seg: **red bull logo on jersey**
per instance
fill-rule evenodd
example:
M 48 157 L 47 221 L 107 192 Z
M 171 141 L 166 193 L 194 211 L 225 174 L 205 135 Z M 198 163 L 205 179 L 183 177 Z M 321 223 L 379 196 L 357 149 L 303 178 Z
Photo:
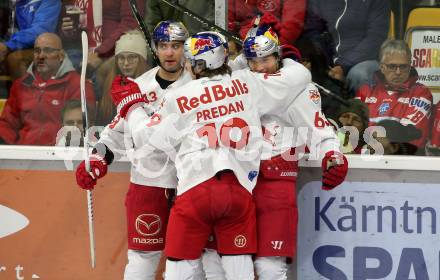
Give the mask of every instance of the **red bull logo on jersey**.
M 207 48 L 211 47 L 215 47 L 214 40 L 208 37 L 209 38 L 191 38 L 191 53 L 193 56 L 199 54 L 200 51 L 204 51 Z
M 221 85 L 214 85 L 209 87 L 205 87 L 203 92 L 197 97 L 188 98 L 187 96 L 182 96 L 177 98 L 176 101 L 181 113 L 185 113 L 197 108 L 202 104 L 207 104 L 215 102 L 220 101 L 226 98 L 232 98 L 238 95 L 248 94 L 249 90 L 246 83 L 240 81 L 239 79 L 234 79 L 230 87 L 225 87 Z

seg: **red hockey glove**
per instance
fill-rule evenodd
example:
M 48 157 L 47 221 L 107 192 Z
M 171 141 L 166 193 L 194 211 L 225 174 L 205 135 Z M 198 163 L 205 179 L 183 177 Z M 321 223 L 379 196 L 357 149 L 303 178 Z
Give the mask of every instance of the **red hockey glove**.
M 133 81 L 119 75 L 118 74 L 113 81 L 111 89 L 111 95 L 113 102 L 116 106 L 118 111 L 122 118 L 126 118 L 125 117 L 128 111 L 131 106 L 137 103 L 142 102 L 148 103 L 148 101 L 144 95 L 142 95 L 140 90 L 137 84 Z
M 76 176 L 77 184 L 82 188 L 88 190 L 92 190 L 96 184 L 97 179 L 101 178 L 106 175 L 107 171 L 107 163 L 103 157 L 97 154 L 94 154 L 89 157 L 90 163 L 90 172 L 87 172 L 85 166 L 85 161 L 82 161 L 79 165 L 76 170 Z
M 322 187 L 323 190 L 330 190 L 336 187 L 341 184 L 344 180 L 346 176 L 348 169 L 348 161 L 344 155 L 336 151 L 328 151 L 325 155 L 322 161 L 322 168 L 323 172 L 322 179 L 323 186 Z
M 298 62 L 301 61 L 301 54 L 299 50 L 295 47 L 293 45 L 287 44 L 285 44 L 281 46 L 281 59 L 288 58 L 292 59 Z
M 279 35 L 279 33 L 282 27 L 280 20 L 271 13 L 270 12 L 266 12 L 261 16 L 259 25 L 261 26 L 263 25 L 267 25 L 271 26 L 274 31 Z

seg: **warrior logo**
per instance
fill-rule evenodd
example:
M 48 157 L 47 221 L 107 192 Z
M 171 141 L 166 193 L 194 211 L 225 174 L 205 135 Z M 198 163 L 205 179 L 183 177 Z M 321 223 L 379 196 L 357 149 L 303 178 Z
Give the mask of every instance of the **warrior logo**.
M 241 248 L 245 246 L 247 242 L 246 238 L 244 238 L 246 237 L 242 235 L 238 235 L 235 237 L 234 244 L 235 246 Z
M 273 249 L 277 250 L 281 250 L 282 244 L 283 246 L 283 241 L 271 241 L 272 247 Z

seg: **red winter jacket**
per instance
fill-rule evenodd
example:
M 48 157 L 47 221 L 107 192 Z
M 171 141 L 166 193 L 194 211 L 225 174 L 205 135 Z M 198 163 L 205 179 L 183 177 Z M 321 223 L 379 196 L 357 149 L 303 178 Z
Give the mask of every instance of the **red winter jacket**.
M 400 87 L 391 87 L 385 84 L 383 76 L 380 72 L 376 72 L 376 83 L 373 87 L 367 84 L 361 87 L 358 91 L 356 97 L 367 104 L 369 108 L 369 125 L 375 125 L 382 120 L 388 119 L 400 121 L 404 125 L 410 124 L 415 125 L 422 133 L 422 137 L 410 143 L 419 147 L 425 146 L 430 130 L 430 122 L 431 108 L 433 100 L 432 94 L 427 87 L 417 82 L 418 77 L 416 72 L 413 70 L 408 80 Z
M 47 81 L 38 83 L 32 71 L 32 65 L 29 67 L 28 72 L 22 77 L 14 82 L 0 119 L 0 139 L 8 144 L 25 145 L 55 145 L 57 133 L 62 126 L 61 111 L 66 101 L 74 99 L 80 100 L 80 75 L 73 70 L 70 60 L 65 58 L 55 78 Z M 86 83 L 87 103 L 93 113 L 95 106 L 95 97 L 91 83 Z
M 253 20 L 259 11 L 262 14 L 266 12 L 270 12 L 281 21 L 282 26 L 279 34 L 280 44 L 293 44 L 300 35 L 303 29 L 306 7 L 306 0 L 250 0 L 228 0 L 228 26 L 229 30 L 239 33 L 241 38 L 244 39 L 247 32 L 253 24 Z
M 99 55 L 101 57 L 108 57 L 114 55 L 114 50 L 116 42 L 124 32 L 138 28 L 138 24 L 132 14 L 128 0 L 102 0 L 102 7 L 103 21 L 102 32 L 103 40 L 101 45 L 95 50 Z M 136 0 L 141 15 L 144 14 L 145 1 Z

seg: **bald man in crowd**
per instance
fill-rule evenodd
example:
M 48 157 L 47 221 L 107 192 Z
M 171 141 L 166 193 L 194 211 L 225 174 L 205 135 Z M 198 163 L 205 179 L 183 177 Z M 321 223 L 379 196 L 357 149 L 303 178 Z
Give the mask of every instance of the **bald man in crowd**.
M 61 40 L 55 33 L 43 33 L 35 39 L 33 54 L 33 62 L 29 67 L 26 74 L 14 82 L 0 119 L 0 144 L 27 145 L 55 145 L 57 132 L 62 127 L 61 118 L 61 111 L 67 101 L 72 100 L 80 100 L 80 76 L 73 67 L 71 62 L 64 52 Z M 87 102 L 94 113 L 95 97 L 91 83 L 86 82 L 86 88 Z

